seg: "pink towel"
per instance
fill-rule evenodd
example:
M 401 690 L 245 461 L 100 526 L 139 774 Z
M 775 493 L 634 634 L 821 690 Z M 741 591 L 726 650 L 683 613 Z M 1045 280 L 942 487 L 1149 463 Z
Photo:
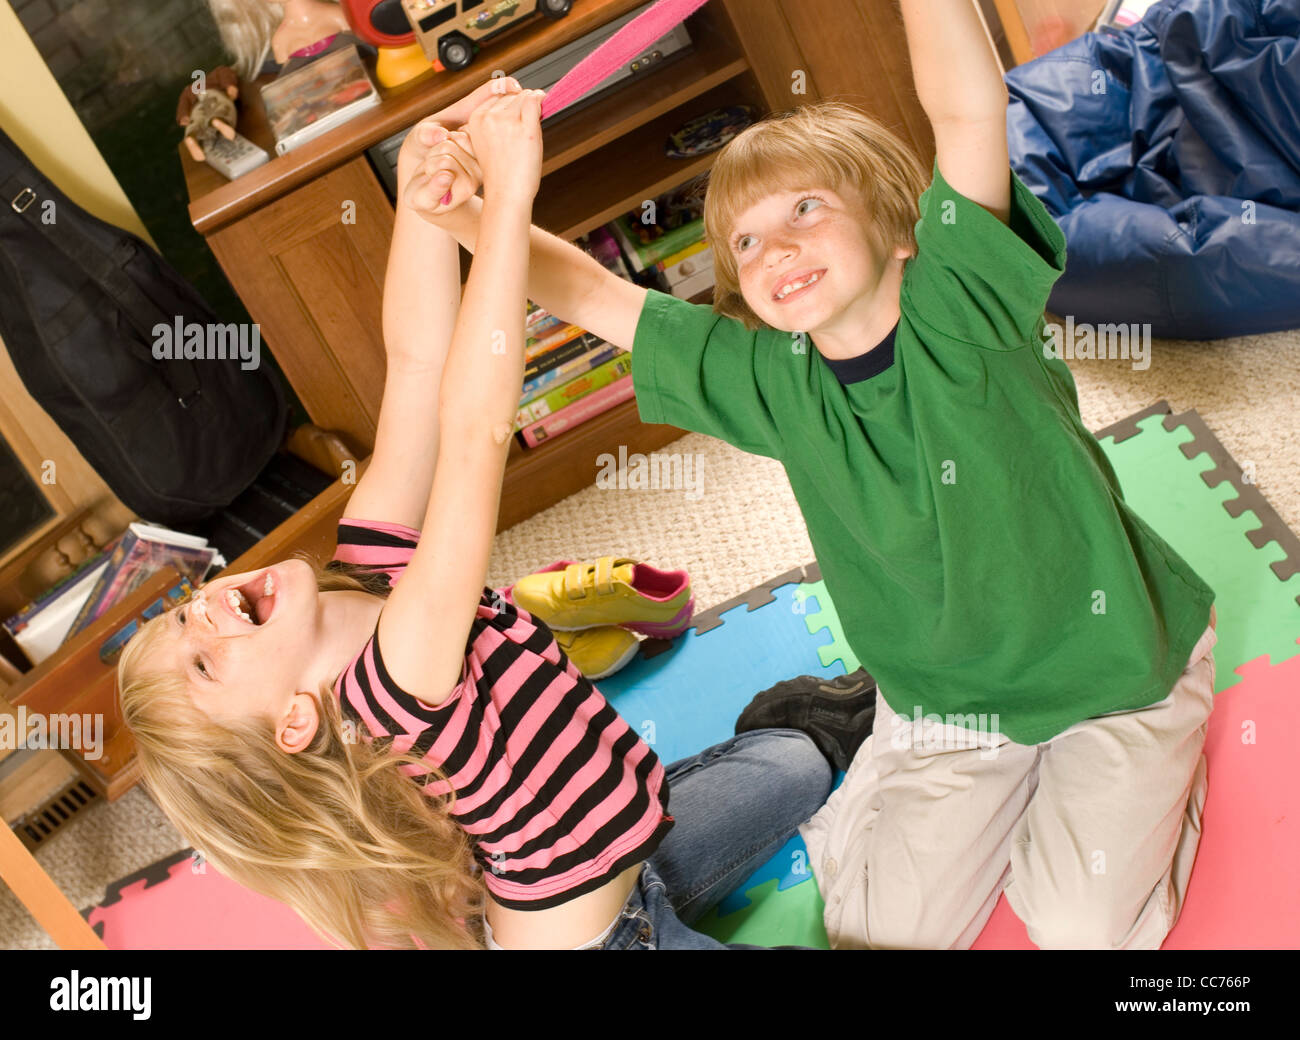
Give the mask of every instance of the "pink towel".
M 544 97 L 541 110 L 543 120 L 579 99 L 701 7 L 708 0 L 660 0 L 653 7 L 624 26 L 561 78 Z

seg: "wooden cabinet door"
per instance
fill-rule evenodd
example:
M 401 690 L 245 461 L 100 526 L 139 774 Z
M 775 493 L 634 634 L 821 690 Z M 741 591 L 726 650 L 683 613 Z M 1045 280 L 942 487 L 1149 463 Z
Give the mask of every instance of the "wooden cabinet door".
M 915 95 L 903 22 L 896 3 L 877 0 L 723 0 L 760 85 L 775 112 L 822 100 L 841 100 L 865 111 L 910 144 L 928 171 L 934 160 L 933 132 Z
M 317 426 L 342 433 L 366 455 L 373 449 L 386 363 L 382 332 L 382 293 L 395 212 L 363 154 L 207 238 L 208 242 L 260 329 L 262 338 Z

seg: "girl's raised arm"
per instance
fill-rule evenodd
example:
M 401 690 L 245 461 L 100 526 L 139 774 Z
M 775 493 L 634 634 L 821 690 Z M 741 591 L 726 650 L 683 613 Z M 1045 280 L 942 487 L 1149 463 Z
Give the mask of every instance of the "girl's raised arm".
M 407 136 L 398 158 L 398 200 L 383 295 L 383 327 L 386 357 L 385 382 L 373 453 L 348 501 L 344 515 L 349 518 L 391 522 L 419 529 L 428 506 L 438 449 L 439 417 L 438 403 L 445 364 L 460 305 L 460 247 L 449 233 L 419 218 L 405 200 L 407 188 L 429 151 L 443 139 L 446 129 L 458 129 L 485 99 L 522 90 L 516 80 L 506 77 L 486 84 L 460 101 L 420 122 Z
M 529 231 L 533 198 L 539 186 L 541 161 L 540 90 L 490 98 L 474 111 L 469 123 L 484 176 L 484 205 L 478 252 L 472 264 L 440 390 L 440 429 L 437 462 L 420 542 L 379 617 L 379 636 L 384 664 L 391 678 L 406 692 L 433 706 L 446 699 L 461 679 L 468 637 L 485 585 L 513 419 L 523 375 L 523 351 Z

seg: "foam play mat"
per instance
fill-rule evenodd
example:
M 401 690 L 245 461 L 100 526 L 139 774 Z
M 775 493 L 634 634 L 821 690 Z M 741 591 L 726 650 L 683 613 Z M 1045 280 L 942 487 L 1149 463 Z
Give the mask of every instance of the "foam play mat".
M 1200 844 L 1184 908 L 1163 948 L 1290 948 L 1300 944 L 1300 757 L 1293 752 L 1300 716 L 1300 544 L 1194 411 L 1176 415 L 1162 402 L 1097 433 L 1133 508 L 1215 589 L 1218 623 L 1216 702 L 1206 742 L 1209 782 Z M 731 736 L 736 717 L 756 692 L 799 673 L 832 677 L 858 668 L 814 564 L 774 579 L 695 618 L 693 627 L 673 642 L 647 641 L 627 668 L 597 685 L 666 764 Z M 102 903 L 83 912 L 110 948 L 327 948 L 289 909 L 240 888 L 186 850 L 110 886 Z M 826 947 L 821 900 L 798 836 L 695 926 L 725 942 Z M 1033 948 L 1024 927 L 1002 896 L 974 948 Z

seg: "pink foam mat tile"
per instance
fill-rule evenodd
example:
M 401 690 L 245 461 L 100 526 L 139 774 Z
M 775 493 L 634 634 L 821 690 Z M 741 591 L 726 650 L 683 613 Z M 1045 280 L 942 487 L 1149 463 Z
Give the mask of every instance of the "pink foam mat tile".
M 187 853 L 181 860 L 156 864 L 144 873 L 152 876 L 128 878 L 110 890 L 110 900 L 90 912 L 88 920 L 110 949 L 332 949 L 287 906 L 248 890 L 217 872 L 211 865 L 197 865 Z
M 1201 839 L 1182 912 L 1161 949 L 1292 949 L 1300 947 L 1300 752 L 1300 655 L 1273 666 L 1265 655 L 1235 669 L 1243 681 L 1216 695 L 1205 744 L 1208 782 Z M 1003 893 L 972 949 L 1036 949 Z

